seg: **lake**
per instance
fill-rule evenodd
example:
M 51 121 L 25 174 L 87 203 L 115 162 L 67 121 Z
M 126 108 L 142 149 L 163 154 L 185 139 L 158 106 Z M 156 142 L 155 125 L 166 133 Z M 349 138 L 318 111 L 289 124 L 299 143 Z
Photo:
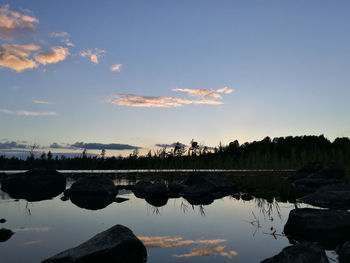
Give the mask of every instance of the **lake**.
M 90 210 L 78 207 L 69 200 L 61 201 L 62 194 L 50 200 L 31 202 L 11 199 L 6 193 L 0 191 L 0 218 L 6 218 L 6 222 L 0 226 L 11 230 L 16 233 L 7 241 L 0 243 L 0 263 L 37 263 L 64 250 L 78 245 L 95 235 L 117 224 L 125 225 L 133 231 L 145 245 L 148 250 L 148 263 L 181 262 L 204 262 L 259 262 L 278 253 L 291 243 L 282 233 L 291 208 L 307 206 L 294 203 L 297 195 L 285 180 L 278 175 L 257 176 L 232 176 L 232 179 L 244 189 L 248 189 L 256 197 L 249 201 L 242 200 L 239 195 L 229 196 L 216 200 L 208 205 L 192 205 L 183 198 L 170 198 L 164 206 L 156 207 L 137 197 L 129 190 L 120 190 L 118 196 L 130 199 L 121 203 L 112 203 L 103 209 L 95 210 Z M 127 185 L 141 179 L 144 175 L 138 175 L 131 178 L 120 177 L 114 181 L 116 185 Z M 332 251 L 327 251 L 327 255 L 336 262 L 336 254 Z M 176 175 L 172 174 L 165 182 L 176 180 Z M 73 183 L 75 179 L 68 179 L 67 188 Z M 230 179 L 230 174 L 224 176 Z

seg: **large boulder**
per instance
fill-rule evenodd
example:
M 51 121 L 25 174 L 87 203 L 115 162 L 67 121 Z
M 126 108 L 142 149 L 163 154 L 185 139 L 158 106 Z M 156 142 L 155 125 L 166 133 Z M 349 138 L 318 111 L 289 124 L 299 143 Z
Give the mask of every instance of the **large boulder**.
M 233 184 L 229 181 L 223 178 L 217 176 L 211 175 L 205 174 L 207 175 L 197 174 L 190 174 L 187 179 L 183 182 L 184 188 L 181 193 L 184 197 L 194 196 L 215 195 L 222 193 L 218 196 L 223 196 L 234 193 L 236 189 Z
M 115 201 L 115 197 L 118 193 L 118 190 L 116 189 L 112 180 L 106 177 L 100 176 L 95 176 L 91 177 L 85 177 L 81 178 L 73 184 L 69 189 L 65 191 L 65 196 L 72 200 L 70 201 L 79 207 L 91 210 L 96 210 L 104 208 L 110 204 Z
M 11 230 L 3 228 L 1 228 L 0 231 L 0 242 L 4 242 L 11 238 L 11 236 L 15 233 L 11 231 Z
M 315 192 L 303 197 L 298 199 L 299 202 L 301 202 L 325 208 L 339 209 L 343 209 L 347 210 L 350 209 L 350 184 L 337 184 L 333 185 L 329 185 L 322 187 Z
M 151 184 L 145 187 L 145 192 L 147 198 L 147 196 L 158 197 L 168 197 L 169 195 L 169 191 L 166 185 L 162 183 L 153 183 L 155 184 Z
M 349 240 L 346 242 L 341 246 L 340 247 L 337 252 L 338 252 L 339 258 L 338 256 L 339 263 L 348 263 L 350 259 L 350 240 Z
M 29 201 L 39 201 L 48 199 L 52 199 L 64 191 L 66 187 L 66 179 L 64 175 L 54 170 L 38 169 L 34 169 L 26 172 L 12 175 L 8 176 L 2 180 L 1 185 L 1 190 L 9 194 L 11 198 L 18 199 L 25 199 Z
M 147 252 L 145 247 L 141 241 L 135 236 L 131 230 L 124 226 L 120 225 L 115 225 L 107 230 L 96 235 L 87 241 L 76 247 L 67 250 L 45 260 L 41 263 L 116 263 L 141 263 L 146 262 L 147 256 Z
M 307 242 L 302 242 L 285 248 L 278 254 L 270 258 L 261 261 L 261 263 L 309 263 L 313 262 L 322 263 L 327 263 L 329 262 L 324 250 L 315 243 Z
M 152 183 L 147 181 L 140 181 L 134 185 L 133 190 L 132 190 L 135 196 L 139 198 L 145 198 L 146 194 L 146 188 L 152 185 Z
M 286 224 L 284 227 L 284 232 L 289 238 L 300 241 L 318 241 L 324 248 L 333 249 L 338 245 L 343 243 L 350 238 L 350 212 L 339 210 L 326 210 L 306 208 L 299 209 L 292 209 Z
M 70 188 L 70 189 L 66 190 L 65 193 L 68 197 L 73 196 L 112 196 L 114 197 L 118 192 L 112 180 L 106 177 L 102 176 L 92 176 L 90 177 L 86 176 L 88 177 L 83 177 L 74 182 Z

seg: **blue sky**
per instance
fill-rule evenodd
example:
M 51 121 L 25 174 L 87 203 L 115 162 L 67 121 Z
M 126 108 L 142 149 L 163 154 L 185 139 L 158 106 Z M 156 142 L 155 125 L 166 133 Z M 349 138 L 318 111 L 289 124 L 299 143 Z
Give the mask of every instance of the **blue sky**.
M 66 1 L 12 1 L 0 1 L 0 143 L 37 144 L 44 150 L 53 143 L 66 145 L 68 149 L 55 149 L 69 151 L 69 146 L 77 143 L 124 144 L 141 147 L 144 151 L 155 148 L 155 144 L 170 144 L 176 141 L 188 144 L 192 138 L 205 145 L 216 146 L 220 141 L 226 144 L 236 139 L 241 142 L 259 140 L 267 136 L 274 137 L 291 135 L 322 134 L 331 139 L 341 136 L 350 136 L 350 87 L 350 22 L 348 1 L 192 1 L 88 1 L 84 0 Z

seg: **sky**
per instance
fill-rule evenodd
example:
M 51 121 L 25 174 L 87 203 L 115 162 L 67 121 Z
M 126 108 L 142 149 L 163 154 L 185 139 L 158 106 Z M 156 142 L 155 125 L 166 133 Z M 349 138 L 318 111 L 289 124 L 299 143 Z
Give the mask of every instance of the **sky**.
M 38 149 L 64 152 L 81 151 L 84 147 L 93 152 L 106 148 L 109 155 L 114 151 L 128 155 L 136 146 L 143 152 L 155 149 L 157 144 L 172 144 L 178 141 L 187 145 L 193 139 L 204 145 L 215 147 L 221 142 L 225 144 L 237 139 L 240 143 L 262 139 L 267 136 L 274 137 L 324 134 L 327 138 L 350 137 L 350 73 L 350 2 L 317 0 L 303 1 L 190 0 L 166 1 L 162 0 L 136 1 L 77 0 L 73 1 L 40 0 L 0 1 L 0 153 L 21 152 L 36 144 Z

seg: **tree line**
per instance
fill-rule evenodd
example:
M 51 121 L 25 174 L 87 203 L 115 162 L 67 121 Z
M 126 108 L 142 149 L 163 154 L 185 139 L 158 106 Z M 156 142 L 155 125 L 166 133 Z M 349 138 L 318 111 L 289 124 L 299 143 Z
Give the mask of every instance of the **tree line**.
M 63 156 L 54 158 L 52 152 L 44 153 L 37 159 L 32 151 L 26 159 L 22 159 L 14 157 L 10 158 L 4 156 L 0 156 L 0 170 L 24 169 L 39 168 L 47 168 L 60 170 L 97 169 L 296 169 L 311 161 L 328 162 L 335 162 L 350 170 L 350 139 L 346 137 L 337 138 L 332 142 L 322 135 L 318 136 L 292 136 L 271 138 L 267 137 L 259 141 L 248 142 L 241 144 L 236 140 L 231 142 L 227 145 L 220 145 L 214 149 L 210 149 L 200 146 L 197 141 L 191 140 L 189 148 L 180 143 L 176 143 L 173 148 L 165 148 L 158 150 L 154 153 L 150 152 L 144 156 L 139 154 L 136 148 L 128 157 L 105 157 L 106 152 L 104 149 L 99 156 L 89 156 L 85 148 L 80 156 L 69 158 Z

